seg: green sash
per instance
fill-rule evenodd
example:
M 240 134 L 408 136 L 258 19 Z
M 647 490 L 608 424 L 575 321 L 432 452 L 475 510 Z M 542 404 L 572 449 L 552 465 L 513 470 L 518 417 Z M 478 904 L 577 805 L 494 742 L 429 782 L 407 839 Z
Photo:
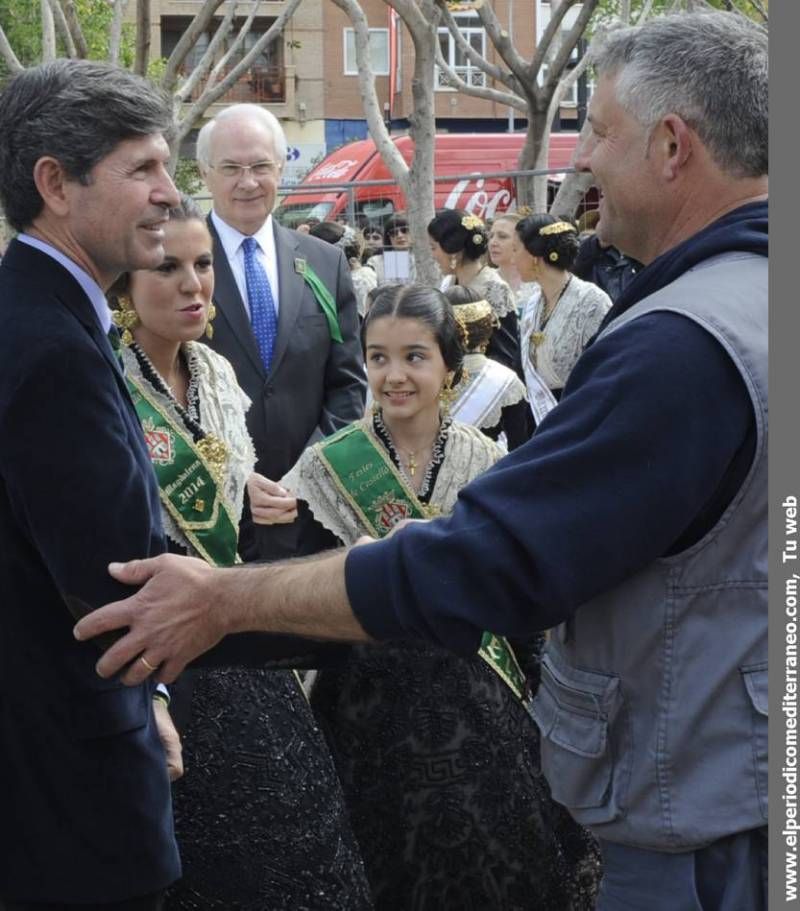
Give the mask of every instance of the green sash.
M 389 457 L 382 445 L 376 441 L 357 423 L 338 432 L 318 446 L 319 455 L 333 482 L 373 537 L 383 538 L 402 520 L 431 518 L 439 511 L 421 503 Z M 501 678 L 531 713 L 531 697 L 527 690 L 525 677 L 508 642 L 503 638 L 487 632 L 483 636 L 478 654 Z
M 161 500 L 169 513 L 195 549 L 209 564 L 217 566 L 230 566 L 237 562 L 237 524 L 220 491 L 221 473 L 198 448 L 185 429 L 166 412 L 128 375 L 126 381 L 143 429 L 148 452 L 159 484 Z
M 295 271 L 300 274 L 313 293 L 328 323 L 331 339 L 336 342 L 343 343 L 343 339 L 339 323 L 336 302 L 328 289 L 310 266 L 305 259 L 296 258 L 295 263 Z

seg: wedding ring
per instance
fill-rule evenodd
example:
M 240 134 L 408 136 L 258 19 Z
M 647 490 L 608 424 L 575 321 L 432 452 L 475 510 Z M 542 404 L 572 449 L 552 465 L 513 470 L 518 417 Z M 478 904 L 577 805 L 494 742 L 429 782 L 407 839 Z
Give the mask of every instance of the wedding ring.
M 142 654 L 139 657 L 140 662 L 144 665 L 149 672 L 154 672 L 158 670 L 158 667 L 150 664 Z

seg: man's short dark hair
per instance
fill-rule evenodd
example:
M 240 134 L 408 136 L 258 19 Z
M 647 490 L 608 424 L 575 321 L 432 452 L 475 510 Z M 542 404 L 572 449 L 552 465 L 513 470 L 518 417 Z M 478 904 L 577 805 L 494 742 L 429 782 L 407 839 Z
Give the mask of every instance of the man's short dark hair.
M 146 79 L 109 64 L 79 60 L 59 60 L 23 71 L 9 81 L 0 98 L 0 201 L 10 225 L 22 231 L 41 213 L 43 202 L 33 180 L 34 165 L 42 156 L 51 156 L 60 162 L 69 178 L 88 185 L 91 170 L 123 140 L 162 133 L 169 140 L 173 122 L 171 106 L 167 97 Z

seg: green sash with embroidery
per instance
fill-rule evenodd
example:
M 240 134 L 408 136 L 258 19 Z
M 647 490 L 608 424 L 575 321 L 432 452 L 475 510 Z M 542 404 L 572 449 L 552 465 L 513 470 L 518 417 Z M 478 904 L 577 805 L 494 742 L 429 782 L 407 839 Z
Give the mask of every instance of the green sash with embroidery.
M 360 518 L 365 527 L 373 537 L 383 538 L 403 519 L 426 519 L 438 514 L 438 510 L 421 503 L 379 442 L 373 440 L 361 426 L 354 423 L 318 445 L 318 452 L 335 485 Z M 486 632 L 483 636 L 479 652 L 480 657 L 496 672 L 531 713 L 531 698 L 527 690 L 525 677 L 508 642 L 502 637 Z
M 222 496 L 219 473 L 198 449 L 188 432 L 166 412 L 136 383 L 128 376 L 126 381 L 143 429 L 149 456 L 157 477 L 162 503 L 196 551 L 210 564 L 217 566 L 230 566 L 237 562 L 237 524 Z

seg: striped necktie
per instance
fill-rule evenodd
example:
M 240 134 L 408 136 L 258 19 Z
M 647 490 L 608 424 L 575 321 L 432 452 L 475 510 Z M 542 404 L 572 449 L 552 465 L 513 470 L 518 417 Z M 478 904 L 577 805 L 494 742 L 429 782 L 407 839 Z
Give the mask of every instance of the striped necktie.
M 247 237 L 243 242 L 245 272 L 248 300 L 253 331 L 265 370 L 269 373 L 277 331 L 277 320 L 274 300 L 267 275 L 256 254 L 258 246 L 254 237 Z

